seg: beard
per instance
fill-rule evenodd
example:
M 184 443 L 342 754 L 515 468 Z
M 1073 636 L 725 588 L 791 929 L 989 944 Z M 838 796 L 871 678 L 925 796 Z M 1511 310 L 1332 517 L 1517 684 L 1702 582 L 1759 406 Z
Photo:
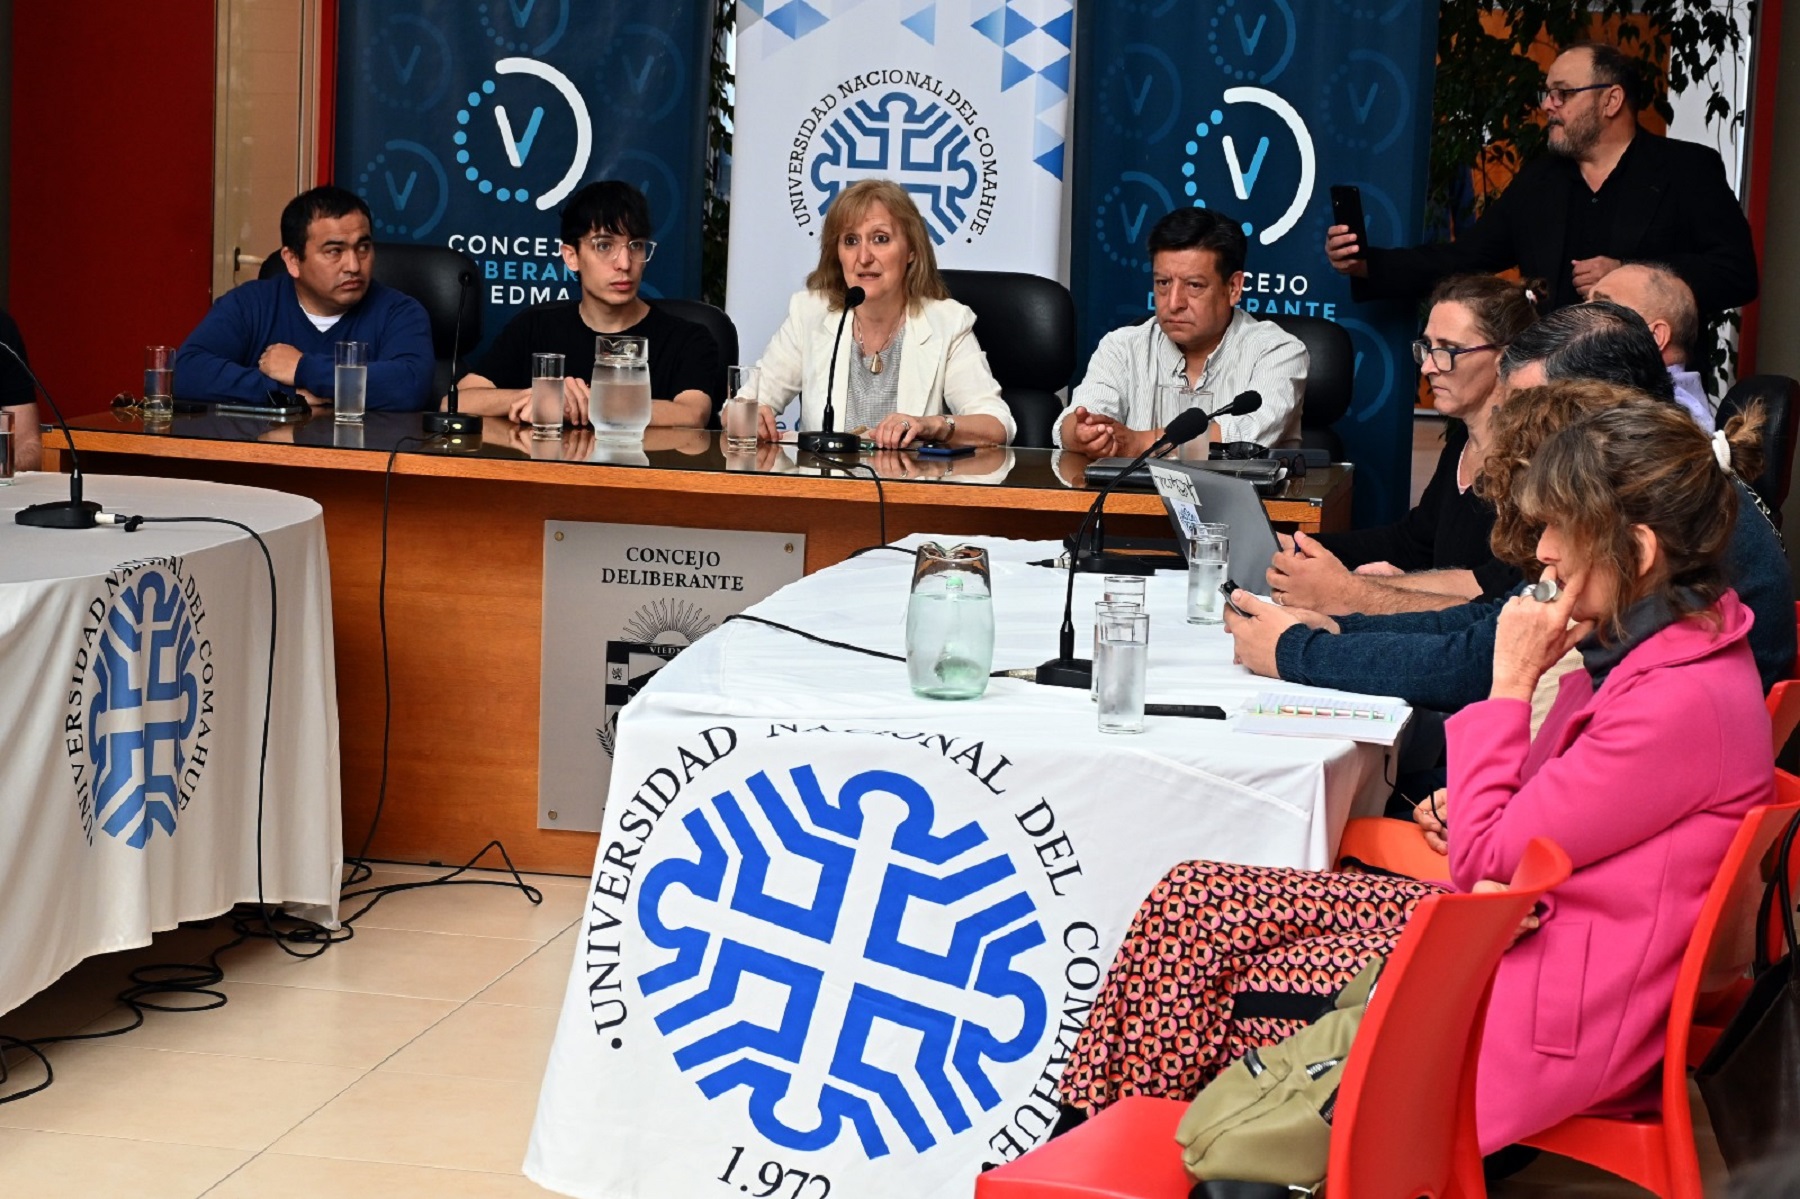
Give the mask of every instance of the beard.
M 1568 158 L 1581 158 L 1597 144 L 1601 131 L 1601 124 L 1597 113 L 1590 110 L 1583 115 L 1563 118 L 1560 126 L 1551 126 L 1548 146 L 1552 153 Z M 1560 127 L 1561 137 L 1556 136 Z

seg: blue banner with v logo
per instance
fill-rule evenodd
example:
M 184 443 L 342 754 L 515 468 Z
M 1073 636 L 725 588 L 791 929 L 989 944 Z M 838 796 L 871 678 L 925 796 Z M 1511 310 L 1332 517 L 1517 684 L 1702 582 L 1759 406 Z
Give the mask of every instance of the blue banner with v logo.
M 1417 379 L 1407 351 L 1421 321 L 1413 305 L 1352 303 L 1348 281 L 1328 268 L 1322 249 L 1331 222 L 1329 187 L 1339 183 L 1360 186 L 1371 241 L 1378 245 L 1413 245 L 1422 235 L 1436 33 L 1436 5 L 1393 0 L 1120 0 L 1116 3 L 1077 5 L 1076 75 L 1071 169 L 1071 270 L 1083 359 L 1105 333 L 1151 314 L 1151 270 L 1144 240 L 1159 218 L 1180 205 L 1212 208 L 1242 222 L 1250 242 L 1242 307 L 1254 314 L 1323 317 L 1347 329 L 1356 353 L 1355 401 L 1335 427 L 1357 469 L 1355 511 L 1358 525 L 1396 520 L 1408 505 L 1412 411 Z
M 589 181 L 617 178 L 633 182 L 648 197 L 658 250 L 646 270 L 643 291 L 650 296 L 697 296 L 699 289 L 712 5 L 706 0 L 666 0 L 649 6 L 601 0 L 340 0 L 335 181 L 357 192 L 371 205 L 377 241 L 409 241 L 450 246 L 468 253 L 479 265 L 486 341 L 524 306 L 579 296 L 579 285 L 560 259 L 558 213 L 570 194 Z

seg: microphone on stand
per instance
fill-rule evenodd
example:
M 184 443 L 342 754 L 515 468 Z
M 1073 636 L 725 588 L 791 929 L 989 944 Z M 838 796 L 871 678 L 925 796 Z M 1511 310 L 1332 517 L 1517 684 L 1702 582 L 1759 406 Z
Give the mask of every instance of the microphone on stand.
M 450 365 L 450 381 L 446 409 L 426 412 L 423 419 L 424 430 L 431 435 L 479 436 L 482 424 L 480 416 L 460 413 L 458 409 L 459 387 L 458 357 L 460 348 L 460 335 L 470 287 L 473 281 L 471 272 L 464 270 L 458 274 L 458 301 Z
M 70 462 L 70 500 L 43 503 L 29 506 L 15 513 L 15 522 L 21 526 L 71 530 L 97 527 L 100 504 L 83 499 L 83 477 L 70 428 L 59 407 L 25 360 L 11 345 L 0 340 L 0 348 L 20 366 L 48 403 L 63 432 L 69 448 Z
M 1260 408 L 1263 400 L 1256 391 L 1245 391 L 1224 407 L 1209 414 L 1192 407 L 1180 413 L 1166 426 L 1162 435 L 1122 471 L 1107 482 L 1091 505 L 1070 548 L 1063 617 L 1059 633 L 1059 655 L 1036 668 L 1035 681 L 1043 685 L 1089 688 L 1092 677 L 1092 660 L 1074 657 L 1075 632 L 1072 617 L 1074 577 L 1081 568 L 1081 547 L 1089 527 L 1098 518 L 1107 496 L 1121 480 L 1138 469 L 1152 456 L 1190 441 L 1205 432 L 1212 419 L 1221 416 L 1246 415 Z M 1092 569 L 1109 569 L 1103 565 Z
M 859 438 L 855 434 L 834 432 L 834 414 L 832 395 L 835 382 L 835 368 L 844 326 L 852 310 L 865 300 L 864 288 L 854 286 L 847 289 L 843 298 L 843 309 L 834 341 L 828 376 L 821 431 L 801 433 L 798 438 L 799 449 L 818 454 L 858 453 L 860 446 Z

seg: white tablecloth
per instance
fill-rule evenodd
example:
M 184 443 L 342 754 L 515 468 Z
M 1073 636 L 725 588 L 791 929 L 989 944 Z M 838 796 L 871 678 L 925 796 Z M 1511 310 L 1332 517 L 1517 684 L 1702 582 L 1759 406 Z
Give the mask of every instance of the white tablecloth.
M 1008 1160 L 1043 1138 L 1056 1114 L 1054 1083 L 1133 911 L 1168 866 L 1194 857 L 1322 868 L 1352 809 L 1374 810 L 1384 794 L 1382 750 L 1345 741 L 1249 736 L 1220 721 L 1156 717 L 1140 736 L 1102 736 L 1087 693 L 995 679 L 983 699 L 958 703 L 913 698 L 903 667 L 734 621 L 683 652 L 625 709 L 591 893 L 525 1169 L 539 1183 L 571 1195 L 612 1199 L 758 1193 L 802 1196 L 968 1196 L 981 1162 Z M 752 613 L 852 644 L 902 653 L 911 556 L 879 551 L 808 577 L 751 609 Z M 1150 701 L 1214 703 L 1233 711 L 1265 684 L 1234 664 L 1223 630 L 1185 624 L 1185 575 L 1152 578 Z M 983 539 L 994 560 L 995 668 L 1032 665 L 1055 654 L 1063 576 L 1028 564 L 1052 546 Z M 1078 652 L 1087 655 L 1100 578 L 1076 582 Z
M 15 1007 L 86 956 L 147 944 L 152 933 L 259 898 L 257 782 L 268 659 L 270 585 L 261 552 L 242 531 L 214 524 L 148 524 L 132 534 L 114 526 L 71 532 L 20 527 L 12 519 L 17 508 L 68 497 L 66 476 L 33 473 L 0 490 L 0 821 L 0 1013 Z M 311 500 L 262 489 L 153 478 L 89 477 L 86 494 L 112 511 L 161 516 L 212 515 L 243 521 L 266 538 L 277 570 L 279 619 L 264 812 L 261 819 L 261 898 L 310 906 L 310 915 L 335 920 L 341 854 L 339 765 L 329 578 L 321 509 Z

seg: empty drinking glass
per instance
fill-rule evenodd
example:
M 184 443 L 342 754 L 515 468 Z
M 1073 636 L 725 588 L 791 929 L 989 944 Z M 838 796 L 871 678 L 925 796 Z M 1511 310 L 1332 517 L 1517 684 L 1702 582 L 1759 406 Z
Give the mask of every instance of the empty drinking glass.
M 144 389 L 142 411 L 145 419 L 166 418 L 173 414 L 172 385 L 174 362 L 176 351 L 174 347 L 159 345 L 145 347 Z

